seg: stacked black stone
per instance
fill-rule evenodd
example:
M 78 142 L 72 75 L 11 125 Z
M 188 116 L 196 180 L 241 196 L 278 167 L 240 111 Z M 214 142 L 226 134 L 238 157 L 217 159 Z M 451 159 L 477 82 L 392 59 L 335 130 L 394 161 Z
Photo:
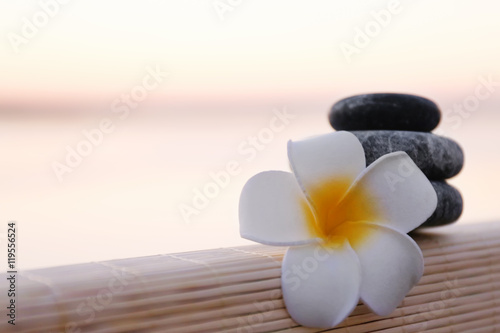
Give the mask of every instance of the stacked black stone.
M 420 226 L 427 227 L 446 225 L 456 221 L 462 213 L 463 207 L 463 201 L 460 192 L 455 188 L 447 183 L 445 179 L 452 178 L 460 172 L 464 163 L 463 151 L 457 143 L 450 139 L 430 133 L 439 123 L 441 116 L 441 112 L 435 103 L 425 98 L 404 94 L 381 93 L 358 95 L 343 99 L 333 105 L 329 114 L 329 121 L 334 129 L 352 132 L 360 141 L 364 149 L 368 166 L 383 155 L 397 151 L 405 151 L 428 178 L 436 191 L 438 199 L 437 208 L 431 217 Z

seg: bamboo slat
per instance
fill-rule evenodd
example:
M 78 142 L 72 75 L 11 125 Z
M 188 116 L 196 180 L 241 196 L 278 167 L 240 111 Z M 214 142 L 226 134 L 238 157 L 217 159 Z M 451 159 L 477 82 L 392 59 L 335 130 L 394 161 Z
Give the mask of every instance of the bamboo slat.
M 361 302 L 346 320 L 333 330 L 323 330 L 300 327 L 289 316 L 282 300 L 280 286 L 281 262 L 286 248 L 259 245 L 107 261 L 26 271 L 18 273 L 17 288 L 18 292 L 16 326 L 8 325 L 5 317 L 0 323 L 0 332 L 84 332 L 107 333 L 130 332 L 218 332 L 230 333 L 285 332 L 295 333 L 332 332 L 359 333 L 376 331 L 389 333 L 432 332 L 500 332 L 500 222 L 459 226 L 451 226 L 413 234 L 425 257 L 425 272 L 419 284 L 411 290 L 400 306 L 390 316 L 380 317 L 375 315 Z M 0 308 L 7 309 L 6 297 L 0 297 Z

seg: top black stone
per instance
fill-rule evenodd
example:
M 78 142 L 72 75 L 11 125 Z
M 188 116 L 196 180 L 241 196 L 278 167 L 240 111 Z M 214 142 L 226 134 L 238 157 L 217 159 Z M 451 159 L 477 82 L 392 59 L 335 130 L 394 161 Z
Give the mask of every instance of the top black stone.
M 375 94 L 366 94 L 349 97 L 341 100 L 333 105 L 329 114 L 329 121 L 333 128 L 337 130 L 393 130 L 410 131 L 431 132 L 438 124 L 441 117 L 441 113 L 437 105 L 433 102 L 425 98 L 413 95 L 390 93 L 379 93 Z

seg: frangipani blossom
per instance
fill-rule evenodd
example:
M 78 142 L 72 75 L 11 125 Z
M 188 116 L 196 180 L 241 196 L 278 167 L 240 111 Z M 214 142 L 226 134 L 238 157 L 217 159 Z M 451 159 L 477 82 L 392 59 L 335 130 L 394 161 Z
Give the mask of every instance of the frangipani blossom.
M 347 132 L 336 132 L 288 144 L 288 156 L 293 173 L 278 171 L 262 172 L 251 178 L 242 190 L 239 209 L 240 231 L 242 237 L 264 244 L 280 246 L 290 246 L 285 255 L 282 266 L 282 293 L 288 312 L 296 322 L 304 326 L 330 328 L 342 322 L 352 311 L 360 299 L 378 315 L 388 315 L 398 306 L 412 287 L 417 284 L 423 273 L 423 257 L 418 245 L 406 234 L 421 224 L 436 210 L 437 196 L 430 182 L 405 152 L 397 152 L 383 156 L 366 168 L 363 148 L 355 136 Z

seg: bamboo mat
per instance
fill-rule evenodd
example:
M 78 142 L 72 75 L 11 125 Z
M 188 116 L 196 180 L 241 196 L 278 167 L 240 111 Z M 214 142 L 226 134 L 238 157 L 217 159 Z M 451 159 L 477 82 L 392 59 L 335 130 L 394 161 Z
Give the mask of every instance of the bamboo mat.
M 423 251 L 425 259 L 425 272 L 419 284 L 411 290 L 398 309 L 386 317 L 375 316 L 361 302 L 343 323 L 331 330 L 322 330 L 300 327 L 289 317 L 281 297 L 280 284 L 280 267 L 285 248 L 260 245 L 117 260 L 26 271 L 21 272 L 18 277 L 18 309 L 15 328 L 8 324 L 5 315 L 0 323 L 0 332 L 97 332 L 101 333 L 122 332 L 221 332 L 225 333 L 288 332 L 292 333 L 313 332 L 341 332 L 345 333 L 380 332 L 402 333 L 415 332 L 500 332 L 500 222 L 460 226 L 449 226 L 413 235 Z M 6 309 L 6 297 L 0 297 L 0 308 Z

